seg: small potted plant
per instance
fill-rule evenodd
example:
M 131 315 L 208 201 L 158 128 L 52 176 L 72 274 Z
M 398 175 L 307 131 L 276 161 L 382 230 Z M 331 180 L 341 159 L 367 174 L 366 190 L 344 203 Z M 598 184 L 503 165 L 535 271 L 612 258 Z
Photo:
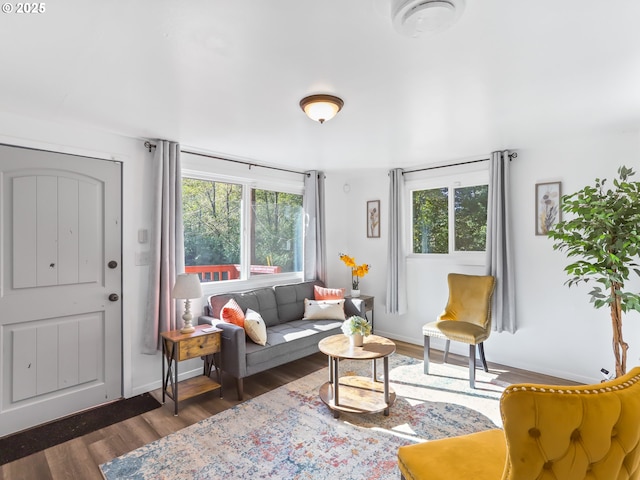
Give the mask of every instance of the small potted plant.
M 352 316 L 343 322 L 342 330 L 345 335 L 349 337 L 350 341 L 353 346 L 363 346 L 364 341 L 364 337 L 371 334 L 371 325 L 366 318 L 358 316 Z

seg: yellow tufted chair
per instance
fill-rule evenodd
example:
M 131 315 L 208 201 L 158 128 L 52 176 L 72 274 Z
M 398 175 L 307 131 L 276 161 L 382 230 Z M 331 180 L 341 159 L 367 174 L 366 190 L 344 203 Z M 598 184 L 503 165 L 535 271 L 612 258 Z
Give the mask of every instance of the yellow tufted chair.
M 463 436 L 432 441 L 401 447 L 398 452 L 398 462 L 402 478 L 409 480 L 454 480 L 458 479 L 493 480 L 640 480 L 640 366 L 622 377 L 601 384 L 565 387 L 528 384 L 515 384 L 506 388 L 499 403 L 505 431 L 496 429 Z
M 449 295 L 446 307 L 435 322 L 428 323 L 423 326 L 424 346 L 424 373 L 429 374 L 429 363 L 430 337 L 445 339 L 446 343 L 444 355 L 444 360 L 446 364 L 451 340 L 457 341 L 469 344 L 469 379 L 471 388 L 475 388 L 476 353 L 475 346 L 478 345 L 480 355 L 484 371 L 488 371 L 484 352 L 483 343 L 489 336 L 491 332 L 491 300 L 496 279 L 492 276 L 481 276 L 450 273 L 448 277 Z

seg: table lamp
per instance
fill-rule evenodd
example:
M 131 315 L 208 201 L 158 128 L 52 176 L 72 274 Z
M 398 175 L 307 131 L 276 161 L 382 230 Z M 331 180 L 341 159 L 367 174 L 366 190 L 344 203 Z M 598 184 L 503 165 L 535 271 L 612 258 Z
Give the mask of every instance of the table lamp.
M 190 310 L 190 299 L 202 297 L 202 291 L 199 276 L 196 274 L 181 274 L 177 276 L 176 282 L 172 291 L 172 298 L 185 300 L 185 310 L 182 316 L 184 323 L 183 328 L 179 331 L 182 333 L 191 333 L 195 331 L 195 327 L 191 324 L 192 318 Z

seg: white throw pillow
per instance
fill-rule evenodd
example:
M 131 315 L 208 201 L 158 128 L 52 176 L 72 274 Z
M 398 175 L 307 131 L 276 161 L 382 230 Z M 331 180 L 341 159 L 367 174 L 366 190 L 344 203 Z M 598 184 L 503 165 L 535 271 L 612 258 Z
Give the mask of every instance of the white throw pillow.
M 244 325 L 245 332 L 254 343 L 265 346 L 267 340 L 267 335 L 265 322 L 259 313 L 250 309 L 247 309 L 245 314 Z
M 320 301 L 305 299 L 305 305 L 304 318 L 305 320 L 316 319 L 341 320 L 345 320 L 344 307 L 344 299 L 340 300 L 318 300 Z

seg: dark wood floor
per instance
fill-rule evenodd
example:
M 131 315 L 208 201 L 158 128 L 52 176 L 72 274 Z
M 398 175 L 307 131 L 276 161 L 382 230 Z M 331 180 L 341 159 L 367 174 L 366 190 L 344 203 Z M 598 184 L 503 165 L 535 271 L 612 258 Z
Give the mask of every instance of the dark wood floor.
M 56 479 L 64 480 L 73 479 L 89 480 L 102 478 L 98 465 L 238 404 L 234 388 L 229 387 L 225 391 L 224 399 L 220 399 L 217 392 L 211 392 L 180 403 L 179 417 L 173 416 L 173 402 L 169 399 L 162 407 L 40 452 L 0 467 L 0 480 L 35 479 L 39 480 Z M 245 379 L 245 401 L 327 366 L 327 360 L 325 355 L 319 353 Z M 573 384 L 564 380 L 490 363 L 488 368 L 500 371 L 499 380 L 508 383 Z M 423 347 L 397 342 L 398 353 L 419 358 L 423 355 Z M 467 358 L 450 355 L 450 363 L 467 366 Z M 432 362 L 442 362 L 442 352 L 432 351 Z M 233 379 L 224 379 L 225 385 L 235 385 Z M 160 400 L 162 395 L 159 390 L 152 393 Z

